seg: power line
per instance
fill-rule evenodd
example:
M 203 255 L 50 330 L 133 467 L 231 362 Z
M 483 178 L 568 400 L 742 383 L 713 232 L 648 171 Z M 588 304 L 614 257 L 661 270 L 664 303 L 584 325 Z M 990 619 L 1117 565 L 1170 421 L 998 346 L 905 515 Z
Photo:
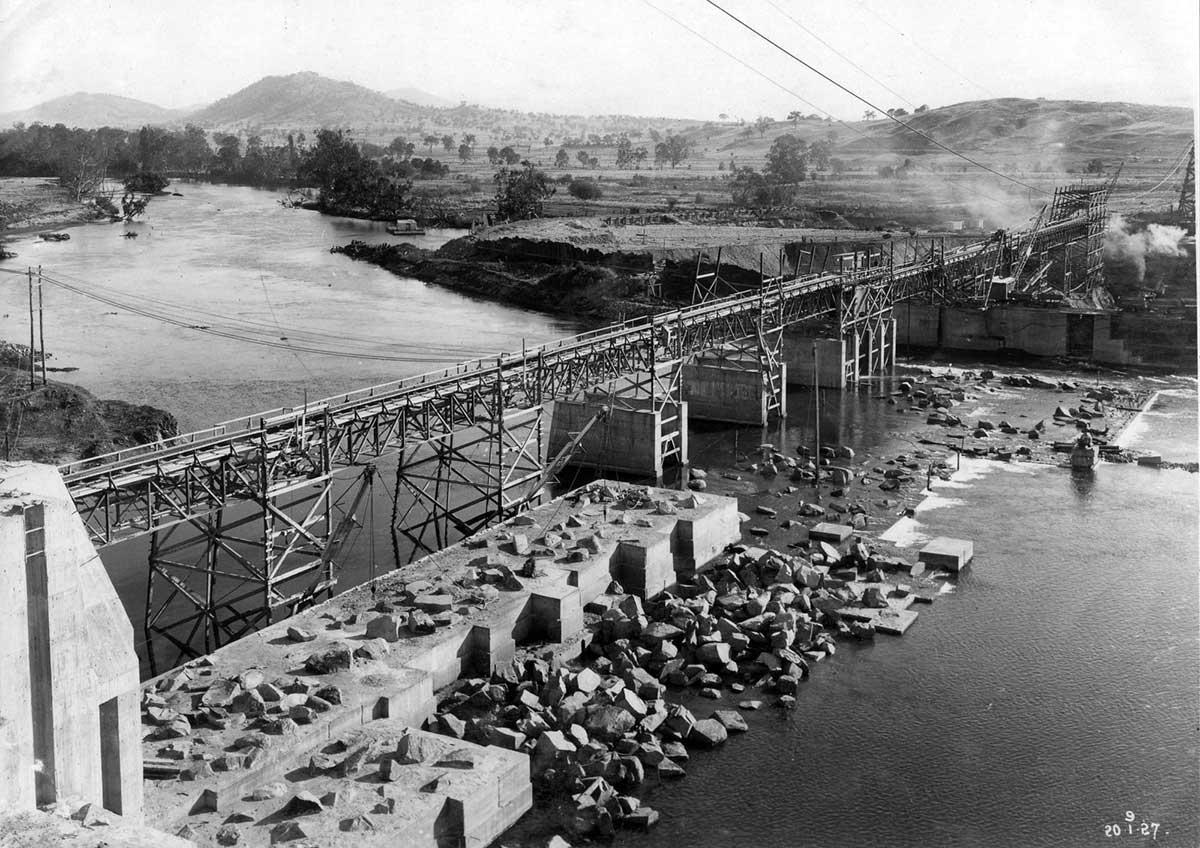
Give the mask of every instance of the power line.
M 710 46 L 777 88 L 795 98 L 861 138 L 883 152 L 888 153 L 893 152 L 883 147 L 877 139 L 852 124 L 834 117 L 829 111 L 812 103 L 795 91 L 739 57 L 684 22 L 647 0 L 642 0 L 645 4 Z M 952 188 L 957 188 L 956 184 L 946 176 L 918 162 L 913 162 L 914 166 L 945 181 Z M 990 195 L 973 187 L 972 194 L 986 198 L 1000 204 L 1005 204 L 1012 201 Z
M 395 342 L 386 338 L 358 336 L 284 327 L 275 322 L 274 324 L 235 317 L 196 306 L 179 304 L 174 302 L 138 294 L 139 305 L 146 303 L 162 307 L 156 315 L 167 314 L 179 320 L 188 320 L 188 329 L 200 329 L 195 324 L 198 315 L 221 322 L 227 330 L 253 334 L 271 333 L 301 339 L 310 344 L 337 342 L 340 347 L 364 347 L 369 350 L 382 346 L 418 351 L 425 353 L 436 352 L 454 356 L 478 354 L 481 348 L 462 345 L 436 345 Z M 127 293 L 93 282 L 59 272 L 55 274 L 59 282 L 73 283 L 76 287 L 86 287 L 86 292 L 99 292 L 120 303 L 114 305 L 136 311 L 146 306 L 133 307 L 120 299 Z
M 1001 95 L 976 82 L 957 69 L 947 63 L 934 53 L 925 48 L 914 39 L 892 24 L 881 15 L 869 7 L 861 0 L 856 0 L 856 5 L 873 15 L 879 21 L 910 42 L 911 45 L 953 73 L 993 98 L 999 98 Z
M 85 290 L 44 274 L 43 281 L 88 298 L 161 322 L 223 338 L 289 351 L 296 351 L 343 358 L 364 359 L 380 361 L 410 363 L 447 361 L 445 357 L 431 356 L 397 356 L 321 348 L 308 345 L 298 345 L 242 335 L 235 332 L 197 325 L 176 317 L 159 313 L 95 292 Z
M 798 20 L 772 0 L 768 0 L 769 5 L 789 20 L 796 26 L 808 34 L 836 55 L 893 95 L 915 109 L 915 104 L 903 95 L 897 92 L 881 80 L 859 65 Z
M 1043 195 L 1049 195 L 1049 192 L 1018 180 L 965 155 L 901 120 L 820 70 L 785 48 L 748 23 L 724 8 L 713 0 L 704 0 L 711 6 L 779 51 L 843 91 L 895 123 L 939 148 L 981 169 L 1010 182 Z

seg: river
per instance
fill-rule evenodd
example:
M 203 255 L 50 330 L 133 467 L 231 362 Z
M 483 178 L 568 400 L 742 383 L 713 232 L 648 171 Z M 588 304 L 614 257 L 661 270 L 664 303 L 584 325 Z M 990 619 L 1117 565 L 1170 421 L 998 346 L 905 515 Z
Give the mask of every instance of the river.
M 154 405 L 172 412 L 185 432 L 242 415 L 328 396 L 474 358 L 572 334 L 578 330 L 576 323 L 465 296 L 328 252 L 330 246 L 354 240 L 394 240 L 379 223 L 332 217 L 279 205 L 280 192 L 204 183 L 180 183 L 170 187 L 184 195 L 155 197 L 137 223 L 74 227 L 67 242 L 41 242 L 34 236 L 10 242 L 19 256 L 5 267 L 42 266 L 47 273 L 91 292 L 213 331 L 205 332 L 165 323 L 52 286 L 44 286 L 46 349 L 54 355 L 48 364 L 80 369 L 60 376 L 101 396 Z M 7 276 L 0 289 L 0 337 L 19 342 L 29 337 L 25 280 Z M 424 247 L 436 247 L 464 231 L 432 230 L 425 236 L 405 239 Z M 292 347 L 338 352 L 338 356 L 285 349 L 281 337 Z M 213 334 L 218 332 L 255 339 L 254 344 Z
M 943 595 L 902 639 L 881 637 L 868 647 L 842 643 L 835 659 L 817 666 L 799 694 L 797 710 L 743 713 L 752 729 L 715 752 L 694 753 L 686 779 L 657 788 L 644 799 L 662 813 L 662 822 L 649 837 L 621 835 L 618 845 L 672 848 L 726 848 L 730 846 L 989 846 L 1200 845 L 1200 603 L 1197 476 L 1184 471 L 1104 464 L 1090 477 L 1055 467 L 970 460 L 894 531 L 910 547 L 941 535 L 974 540 L 975 560 L 950 594 Z M 1128 431 L 1127 446 L 1159 451 L 1167 461 L 1189 462 L 1198 456 L 1197 399 L 1194 379 L 1162 381 L 1163 391 Z M 874 423 L 878 413 L 858 395 L 844 395 L 843 423 L 867 448 L 887 443 L 889 436 Z M 693 703 L 698 715 L 737 701 L 727 695 L 725 704 Z
M 845 645 L 803 685 L 796 711 L 746 713 L 752 731 L 716 751 L 694 754 L 685 780 L 650 789 L 645 797 L 664 817 L 649 835 L 621 833 L 618 845 L 681 848 L 740 846 L 1047 846 L 1200 844 L 1197 693 L 1200 653 L 1196 474 L 1105 463 L 1090 479 L 1057 468 L 967 461 L 898 531 L 911 546 L 938 534 L 973 539 L 977 556 L 969 571 L 904 635 L 865 646 Z M 386 239 L 381 226 L 281 208 L 271 192 L 185 183 L 182 198 L 156 198 L 136 239 L 123 239 L 121 225 L 75 228 L 67 244 L 16 243 L 21 260 L 132 300 L 165 301 L 164 311 L 265 341 L 288 340 L 393 359 L 341 358 L 253 345 L 170 325 L 47 287 L 47 344 L 57 363 L 81 368 L 67 378 L 103 396 L 149 403 L 174 411 L 184 428 L 344 390 L 574 332 L 572 323 L 465 297 L 326 252 L 331 244 L 354 238 Z M 1154 404 L 1125 433 L 1128 446 L 1158 450 L 1169 461 L 1197 460 L 1196 381 L 1166 380 Z M 822 428 L 838 440 L 881 454 L 912 446 L 898 440 L 894 415 L 865 391 L 828 397 Z M 793 445 L 812 442 L 805 392 L 793 392 L 789 425 L 777 433 L 697 426 L 691 440 L 693 464 L 733 468 L 734 453 L 766 438 Z M 110 548 L 103 556 L 140 634 L 146 545 L 144 540 Z M 24 285 L 0 287 L 0 337 L 23 339 Z M 344 586 L 367 575 L 366 553 L 359 547 L 344 568 Z M 1157 823 L 1157 840 L 1125 832 L 1127 811 L 1134 830 Z M 423 245 L 432 247 L 454 233 L 430 233 Z

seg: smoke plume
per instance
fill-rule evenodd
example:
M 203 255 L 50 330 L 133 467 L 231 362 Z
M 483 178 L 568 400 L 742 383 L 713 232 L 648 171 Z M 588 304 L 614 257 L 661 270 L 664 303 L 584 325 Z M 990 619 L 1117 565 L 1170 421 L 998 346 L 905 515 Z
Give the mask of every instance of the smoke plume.
M 1147 257 L 1155 256 L 1168 257 L 1180 257 L 1186 255 L 1182 243 L 1187 233 L 1180 227 L 1151 223 L 1145 229 L 1134 231 L 1120 214 L 1114 214 L 1110 220 L 1105 236 L 1103 252 L 1105 261 L 1123 264 L 1135 269 L 1138 283 L 1144 281 Z

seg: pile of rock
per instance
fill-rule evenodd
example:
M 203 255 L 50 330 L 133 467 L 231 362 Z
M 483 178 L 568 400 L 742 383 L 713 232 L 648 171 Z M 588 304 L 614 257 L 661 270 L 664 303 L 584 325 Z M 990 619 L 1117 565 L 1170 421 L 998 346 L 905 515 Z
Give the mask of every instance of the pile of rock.
M 860 542 L 846 545 L 844 553 L 829 543 L 817 543 L 809 556 L 796 556 L 759 548 L 735 546 L 714 565 L 647 603 L 634 596 L 605 595 L 588 607 L 590 635 L 578 666 L 555 668 L 544 659 L 526 655 L 495 670 L 490 678 L 461 679 L 443 699 L 428 729 L 453 737 L 529 753 L 540 805 L 561 812 L 561 824 L 574 836 L 611 836 L 617 826 L 650 827 L 659 815 L 639 802 L 637 793 L 644 783 L 683 777 L 689 748 L 712 748 L 749 727 L 735 709 L 716 709 L 706 719 L 667 697 L 670 691 L 691 690 L 687 699 L 739 697 L 738 708 L 756 710 L 764 701 L 740 695 L 752 686 L 773 695 L 776 707 L 793 708 L 800 683 L 809 676 L 811 665 L 835 653 L 837 636 L 873 638 L 872 623 L 844 621 L 837 611 L 846 606 L 887 605 L 883 571 L 908 570 L 908 564 L 884 557 Z

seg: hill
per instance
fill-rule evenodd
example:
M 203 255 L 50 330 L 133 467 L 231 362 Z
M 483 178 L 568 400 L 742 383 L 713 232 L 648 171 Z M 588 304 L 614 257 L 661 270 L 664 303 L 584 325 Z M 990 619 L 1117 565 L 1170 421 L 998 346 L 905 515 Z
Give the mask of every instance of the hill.
M 1177 158 L 1193 136 L 1193 117 L 1190 109 L 1114 102 L 1058 101 L 1004 98 L 960 103 L 902 117 L 909 125 L 958 151 L 1004 168 L 1040 171 L 1065 171 L 1082 166 L 1089 159 L 1100 158 L 1110 165 Z M 833 144 L 833 156 L 866 166 L 881 164 L 899 164 L 904 158 L 921 156 L 927 164 L 960 171 L 950 155 L 906 129 L 882 117 L 870 121 L 836 122 L 813 117 L 790 121 L 777 120 L 759 130 L 755 126 L 725 123 L 696 126 L 686 132 L 693 145 L 694 160 L 721 160 L 760 168 L 774 140 L 789 133 L 807 142 L 826 140 Z
M 521 144 L 528 150 L 546 147 L 544 140 L 549 135 L 556 143 L 567 136 L 614 135 L 624 132 L 640 135 L 655 127 L 661 131 L 697 126 L 700 122 L 661 118 L 649 118 L 623 115 L 585 116 L 538 114 L 461 103 L 445 107 L 396 98 L 402 93 L 429 100 L 441 99 L 413 88 L 392 90 L 389 95 L 349 82 L 337 81 L 311 72 L 268 77 L 187 116 L 187 120 L 209 129 L 253 130 L 267 137 L 295 130 L 309 131 L 320 127 L 349 129 L 357 139 L 386 144 L 399 133 L 418 141 L 425 134 L 474 134 L 478 145 Z
M 1193 134 L 1193 117 L 1190 109 L 1114 102 L 1004 98 L 955 104 L 904 118 L 909 124 L 950 147 L 1005 154 L 1024 152 L 1031 154 L 1065 153 L 1132 157 L 1163 147 L 1178 150 Z M 875 121 L 869 127 L 872 138 L 888 143 L 896 153 L 927 151 L 931 146 L 895 123 Z
M 407 124 L 420 109 L 416 104 L 398 100 L 354 83 L 329 79 L 312 72 L 301 72 L 284 76 L 268 76 L 190 115 L 188 120 L 205 127 L 330 127 Z
M 50 125 L 61 123 L 69 127 L 92 128 L 107 126 L 125 129 L 137 129 L 146 124 L 165 125 L 177 123 L 183 112 L 168 109 L 143 101 L 115 95 L 79 92 L 47 101 L 25 110 L 0 114 L 0 127 L 7 127 L 18 122 L 29 124 L 37 122 Z

